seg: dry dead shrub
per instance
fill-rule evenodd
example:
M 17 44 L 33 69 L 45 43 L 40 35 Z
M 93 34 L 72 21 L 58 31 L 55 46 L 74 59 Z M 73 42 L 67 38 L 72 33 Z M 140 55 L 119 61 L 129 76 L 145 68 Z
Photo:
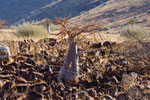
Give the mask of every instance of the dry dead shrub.
M 131 87 L 137 84 L 137 77 L 138 77 L 136 73 L 132 72 L 131 74 L 123 74 L 122 77 L 122 81 L 121 81 L 123 89 L 126 90 L 130 89 Z

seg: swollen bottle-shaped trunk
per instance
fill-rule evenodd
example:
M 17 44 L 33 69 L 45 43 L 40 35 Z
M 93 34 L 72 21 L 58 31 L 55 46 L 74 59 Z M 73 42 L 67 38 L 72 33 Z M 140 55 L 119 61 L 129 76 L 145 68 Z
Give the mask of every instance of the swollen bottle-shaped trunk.
M 58 78 L 58 82 L 62 82 L 63 81 L 68 82 L 69 81 L 76 80 L 77 77 L 79 72 L 78 59 L 77 45 L 76 42 L 71 42 L 70 41 L 69 46 L 66 56 L 64 63 L 61 68 L 59 72 Z

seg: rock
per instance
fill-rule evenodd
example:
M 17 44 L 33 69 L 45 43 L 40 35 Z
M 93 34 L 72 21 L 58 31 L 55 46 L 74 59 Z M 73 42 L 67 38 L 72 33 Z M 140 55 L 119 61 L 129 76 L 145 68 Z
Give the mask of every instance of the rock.
M 11 93 L 10 93 L 8 97 L 6 99 L 8 100 L 19 99 L 21 96 L 22 98 L 24 94 L 20 93 L 17 93 L 13 92 Z
M 33 89 L 39 93 L 43 93 L 41 92 L 48 90 L 49 88 L 47 84 L 45 83 L 35 83 L 37 84 L 30 85 L 29 89 L 30 87 L 31 91 Z
M 25 57 L 32 58 L 35 56 L 32 54 L 20 53 L 22 54 L 18 54 Z
M 25 98 L 28 100 L 43 100 L 44 99 L 42 94 L 38 93 L 34 91 L 30 91 L 32 92 L 29 92 L 28 96 Z
M 143 96 L 143 91 L 139 88 L 141 87 L 135 86 L 132 87 L 128 90 L 121 94 L 116 97 L 116 100 L 143 100 L 145 99 L 141 99 L 144 95 Z
M 148 95 L 147 93 L 143 95 L 141 99 L 142 100 L 149 100 L 150 96 L 150 92 Z
M 105 50 L 101 50 L 99 54 L 100 56 L 104 56 L 106 53 L 106 51 Z
M 16 84 L 16 87 L 24 87 L 31 86 L 31 84 L 24 84 L 20 83 L 22 84 Z
M 51 66 L 47 65 L 43 66 L 40 66 L 39 71 L 42 73 L 49 71 L 52 75 L 53 72 Z
M 38 72 L 33 72 L 33 73 L 37 79 L 43 79 L 44 77 L 44 75 Z
M 83 68 L 83 71 L 87 73 L 90 73 L 92 71 L 88 68 Z
M 16 91 L 19 93 L 25 93 L 28 89 L 29 86 L 31 86 L 31 84 L 24 83 L 26 84 L 22 83 L 17 83 L 16 86 Z
M 98 79 L 100 83 L 104 83 L 109 81 L 111 79 L 107 76 L 103 77 L 101 75 Z
M 10 66 L 8 65 L 13 66 L 16 68 L 19 68 L 19 63 L 13 62 L 9 64 L 7 65 Z
M 15 61 L 20 62 L 22 61 L 23 63 L 27 58 L 23 56 L 21 56 L 20 55 L 16 57 L 15 60 Z
M 112 44 L 108 41 L 104 41 L 106 42 L 103 42 L 103 46 L 106 46 L 107 47 L 111 45 Z
M 94 100 L 94 98 L 90 96 L 86 96 L 86 98 L 85 96 L 86 100 Z
M 93 89 L 89 89 L 88 92 L 89 95 L 94 98 L 97 97 L 97 92 Z
M 35 74 L 32 72 L 25 72 L 27 73 L 23 73 L 22 76 L 25 80 L 30 81 L 36 80 L 35 79 Z
M 64 85 L 60 83 L 60 84 L 57 85 L 58 90 L 60 91 L 64 91 L 65 87 Z M 70 90 L 68 91 L 71 91 L 71 87 Z
M 141 87 L 135 86 L 131 87 L 130 89 L 125 92 L 127 94 L 128 100 L 134 100 L 132 99 L 140 100 L 143 95 L 143 91 L 139 88 Z
M 51 41 L 48 45 L 52 46 L 56 46 L 54 45 L 58 42 L 54 41 L 52 43 Z
M 6 61 L 11 62 L 12 60 L 10 57 L 11 55 L 9 47 L 2 43 L 0 43 L 0 60 L 2 61 Z
M 101 48 L 102 44 L 101 46 L 101 42 L 100 42 L 93 44 L 89 47 L 94 48 Z
M 93 51 L 89 52 L 88 51 L 88 56 L 94 56 L 95 54 L 95 52 Z
M 4 67 L 3 65 L 3 70 L 11 71 L 15 71 L 16 69 L 14 66 L 10 65 L 5 65 Z
M 15 87 L 16 83 L 15 85 L 15 82 L 6 81 L 8 82 L 4 83 L 4 85 L 2 87 L 3 90 L 7 90 L 7 91 Z
M 112 82 L 113 81 L 118 84 L 119 84 L 119 82 L 116 76 L 112 76 L 111 80 L 112 78 Z
M 75 87 L 72 87 L 72 91 L 73 93 L 78 91 L 79 90 Z
M 35 66 L 33 65 L 28 63 L 22 62 L 20 62 L 20 68 L 33 68 Z
M 2 88 L 3 84 L 3 83 L 0 79 L 0 90 Z
M 20 77 L 16 77 L 15 82 L 18 83 L 27 83 L 27 82 L 24 78 Z
M 25 62 L 35 66 L 36 64 L 36 62 L 31 58 L 27 58 L 27 60 Z
M 114 100 L 116 99 L 109 95 L 102 97 L 105 98 L 107 100 Z
M 124 94 L 119 94 L 116 98 L 116 100 L 128 100 L 127 94 L 123 93 Z
M 125 58 L 123 58 L 122 61 L 123 64 L 127 65 L 128 63 L 127 59 Z
M 0 75 L 0 79 L 5 79 L 12 80 L 10 79 L 14 78 L 14 76 L 10 74 L 11 75 Z

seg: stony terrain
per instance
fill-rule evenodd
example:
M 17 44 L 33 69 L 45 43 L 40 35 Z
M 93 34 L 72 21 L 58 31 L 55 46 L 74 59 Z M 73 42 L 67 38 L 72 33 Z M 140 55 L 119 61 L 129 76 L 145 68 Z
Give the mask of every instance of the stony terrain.
M 0 65 L 0 99 L 2 100 L 6 98 L 6 100 L 60 100 L 122 100 L 149 100 L 150 96 L 150 53 L 149 42 L 140 43 L 136 41 L 126 41 L 122 43 L 118 43 L 106 41 L 103 43 L 99 43 L 101 42 L 95 44 L 89 41 L 84 41 L 86 46 L 79 46 L 79 55 L 80 73 L 79 78 L 75 82 L 63 83 L 58 83 L 57 80 L 58 72 L 60 68 L 63 63 L 65 55 L 67 48 L 65 41 L 58 41 L 52 38 L 44 38 L 35 43 L 33 40 L 15 41 L 1 41 L 9 46 L 12 54 L 13 62 L 6 64 Z
M 0 62 L 0 100 L 149 100 L 150 96 L 150 41 L 141 41 L 129 40 L 119 36 L 121 35 L 113 33 L 119 33 L 123 27 L 127 25 L 130 18 L 137 17 L 138 21 L 137 20 L 136 25 L 140 25 L 146 28 L 146 30 L 150 30 L 150 15 L 148 11 L 150 8 L 150 0 L 48 0 L 43 1 L 39 0 L 40 5 L 36 3 L 31 9 L 32 3 L 37 2 L 37 0 L 23 1 L 21 0 L 13 0 L 9 2 L 5 0 L 0 0 L 0 13 L 1 11 L 0 19 L 4 19 L 11 22 L 8 24 L 11 24 L 23 18 L 28 19 L 41 19 L 47 17 L 53 20 L 55 14 L 60 17 L 68 16 L 71 12 L 72 16 L 78 16 L 71 19 L 70 21 L 76 22 L 77 25 L 83 22 L 86 24 L 90 22 L 90 20 L 94 18 L 97 22 L 101 22 L 101 26 L 107 26 L 108 30 L 104 31 L 99 31 L 100 34 L 93 35 L 93 34 L 87 36 L 85 41 L 80 41 L 78 49 L 79 53 L 79 65 L 80 67 L 78 79 L 74 81 L 58 83 L 57 79 L 59 71 L 64 61 L 68 46 L 67 45 L 66 40 L 61 40 L 55 37 L 48 35 L 48 37 L 43 39 L 28 39 L 20 38 L 14 35 L 15 30 L 11 29 L 0 29 L 0 42 L 4 43 L 10 48 L 11 54 L 12 62 L 3 61 L 3 63 Z M 25 8 L 29 8 L 25 10 Z

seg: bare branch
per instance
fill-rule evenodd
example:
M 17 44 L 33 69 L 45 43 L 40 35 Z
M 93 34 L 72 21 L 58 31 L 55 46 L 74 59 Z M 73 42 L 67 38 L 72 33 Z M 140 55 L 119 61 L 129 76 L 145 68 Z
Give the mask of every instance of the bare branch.
M 55 35 L 62 36 L 60 37 L 65 36 L 67 35 L 69 40 L 72 41 L 76 38 L 77 39 L 79 35 L 85 32 L 89 31 L 91 33 L 96 31 L 94 30 L 97 30 L 102 29 L 100 25 L 98 24 L 92 24 L 93 19 L 91 20 L 89 24 L 85 24 L 79 25 L 73 23 L 69 21 L 69 18 L 65 18 L 61 19 L 62 18 L 57 19 L 56 17 L 55 21 L 48 21 L 55 24 L 56 25 L 58 25 L 60 32 L 57 34 Z

